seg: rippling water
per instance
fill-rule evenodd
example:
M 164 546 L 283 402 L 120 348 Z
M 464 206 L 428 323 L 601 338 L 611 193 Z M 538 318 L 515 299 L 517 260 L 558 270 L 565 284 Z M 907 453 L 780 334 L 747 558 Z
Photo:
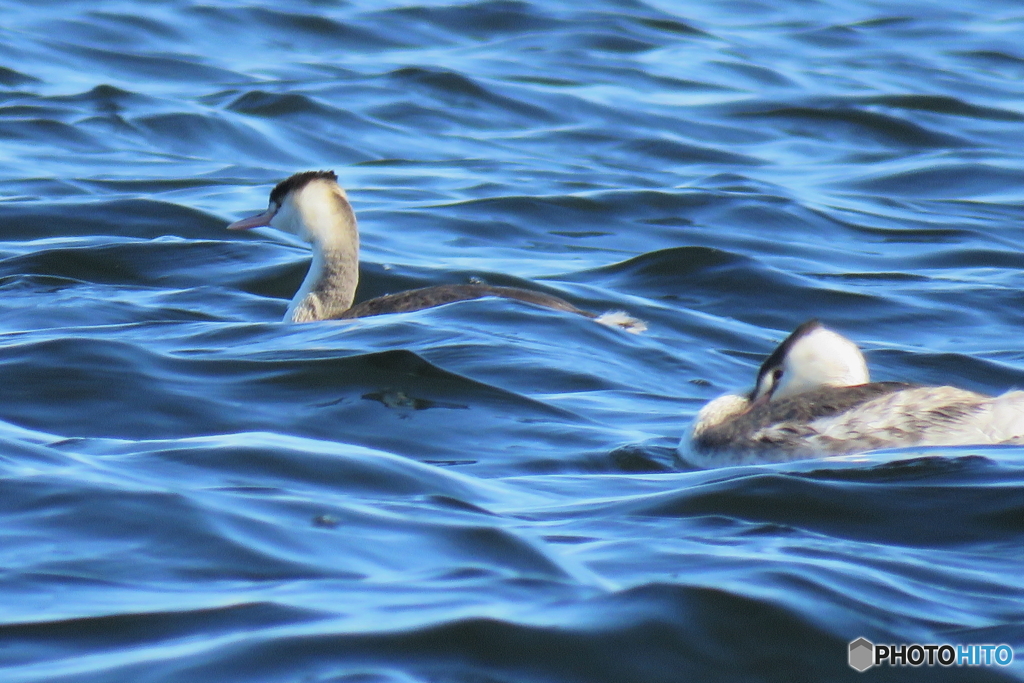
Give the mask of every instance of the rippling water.
M 368 0 L 281 2 L 0 2 L 0 366 L 4 380 L 0 405 L 0 679 L 13 682 L 186 681 L 665 683 L 680 681 L 1024 680 L 1024 449 L 998 447 L 916 450 L 768 466 L 689 471 L 673 451 L 690 418 L 708 398 L 749 384 L 764 355 L 794 326 L 816 315 L 865 346 L 876 378 L 948 383 L 993 394 L 1024 385 L 1024 145 L 1024 8 L 1016 2 L 785 0 L 406 3 Z M 335 168 L 360 216 L 363 237 L 361 299 L 414 286 L 453 282 L 526 283 L 593 310 L 626 309 L 650 324 L 639 338 L 560 313 L 493 299 L 362 321 L 295 326 L 278 323 L 309 262 L 308 248 L 273 233 L 227 234 L 226 222 L 264 207 L 271 184 L 300 169 Z M 859 675 L 846 665 L 847 643 L 861 635 L 877 643 L 1011 643 L 1018 658 L 1009 668 L 880 668 Z

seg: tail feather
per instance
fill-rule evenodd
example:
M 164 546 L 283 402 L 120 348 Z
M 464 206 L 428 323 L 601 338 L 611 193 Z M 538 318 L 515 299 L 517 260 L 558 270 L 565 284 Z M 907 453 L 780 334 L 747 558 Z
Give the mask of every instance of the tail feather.
M 647 330 L 647 326 L 645 322 L 630 315 L 623 311 L 608 311 L 596 317 L 595 322 L 611 327 L 622 329 L 633 334 L 639 334 Z
M 1024 391 L 1011 391 L 995 398 L 992 407 L 992 428 L 998 437 L 998 442 L 1019 444 L 1024 442 Z

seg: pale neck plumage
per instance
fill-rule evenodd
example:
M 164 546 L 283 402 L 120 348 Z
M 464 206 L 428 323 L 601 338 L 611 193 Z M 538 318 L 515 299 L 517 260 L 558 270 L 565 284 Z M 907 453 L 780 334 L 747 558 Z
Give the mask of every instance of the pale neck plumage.
M 329 251 L 320 249 L 314 243 L 314 251 L 310 268 L 300 288 L 290 303 L 284 321 L 299 322 L 308 322 L 334 318 L 345 312 L 351 307 L 358 282 L 358 260 L 350 258 L 350 252 Z
M 354 213 L 343 190 L 336 183 L 316 179 L 288 197 L 281 208 L 281 228 L 310 242 L 313 248 L 313 259 L 309 270 L 299 290 L 289 305 L 285 321 L 304 322 L 333 318 L 349 309 L 353 302 L 358 281 L 359 247 L 358 229 Z

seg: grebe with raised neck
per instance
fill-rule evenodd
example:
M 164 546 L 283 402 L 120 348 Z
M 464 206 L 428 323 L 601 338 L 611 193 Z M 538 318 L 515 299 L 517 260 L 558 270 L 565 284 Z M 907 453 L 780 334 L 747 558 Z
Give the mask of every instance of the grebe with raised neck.
M 646 324 L 621 311 L 612 311 L 599 315 L 583 310 L 560 298 L 528 289 L 477 284 L 439 285 L 390 294 L 353 305 L 359 274 L 359 235 L 355 214 L 333 171 L 308 171 L 295 174 L 276 185 L 270 195 L 268 209 L 261 214 L 234 222 L 226 227 L 236 230 L 267 226 L 295 235 L 313 246 L 313 260 L 304 281 L 288 307 L 284 321 L 307 322 L 334 319 L 347 319 L 419 310 L 459 301 L 490 297 L 511 299 L 584 316 L 605 325 L 638 334 L 646 329 Z
M 680 458 L 701 467 L 783 461 L 863 452 L 883 448 L 1004 444 L 1024 444 L 1024 391 L 1011 391 L 996 397 L 948 386 L 921 386 L 898 382 L 871 382 L 863 354 L 853 342 L 812 319 L 793 331 L 762 364 L 753 389 L 747 393 L 729 394 L 713 400 L 701 409 L 679 447 Z

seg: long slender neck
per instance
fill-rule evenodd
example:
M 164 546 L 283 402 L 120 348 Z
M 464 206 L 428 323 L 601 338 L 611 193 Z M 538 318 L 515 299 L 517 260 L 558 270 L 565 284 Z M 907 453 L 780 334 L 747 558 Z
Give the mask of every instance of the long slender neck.
M 336 317 L 350 308 L 353 302 L 358 280 L 358 258 L 351 258 L 351 254 L 335 251 L 326 252 L 318 249 L 314 251 L 311 266 L 300 288 L 291 301 L 284 320 L 294 322 L 306 322 L 329 319 Z
M 308 209 L 299 210 L 306 227 L 306 234 L 312 237 L 313 257 L 310 268 L 299 290 L 289 305 L 285 320 L 295 322 L 305 322 L 335 318 L 352 306 L 358 282 L 359 256 L 358 231 L 354 214 L 344 194 L 339 192 L 331 192 L 330 201 L 312 202 Z

